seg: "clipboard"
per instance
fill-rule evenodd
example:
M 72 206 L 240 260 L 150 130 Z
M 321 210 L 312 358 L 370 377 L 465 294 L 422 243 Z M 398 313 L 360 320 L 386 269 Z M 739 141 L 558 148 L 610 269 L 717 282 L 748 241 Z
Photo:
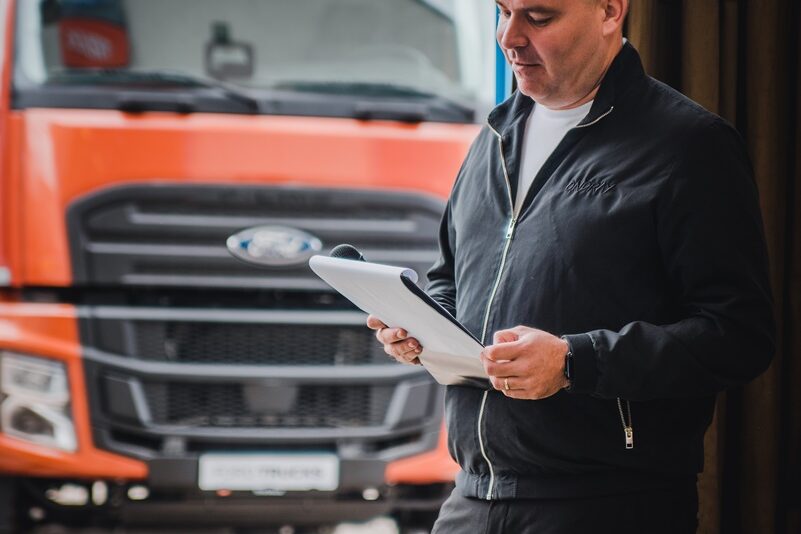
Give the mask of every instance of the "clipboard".
M 469 385 L 488 388 L 488 378 L 479 359 L 483 345 L 452 315 L 416 285 L 417 273 L 412 269 L 341 258 L 316 255 L 309 260 L 309 265 L 313 272 L 362 310 L 379 318 L 387 325 L 404 328 L 422 344 L 423 350 L 418 357 L 421 363 L 437 382 L 444 385 Z

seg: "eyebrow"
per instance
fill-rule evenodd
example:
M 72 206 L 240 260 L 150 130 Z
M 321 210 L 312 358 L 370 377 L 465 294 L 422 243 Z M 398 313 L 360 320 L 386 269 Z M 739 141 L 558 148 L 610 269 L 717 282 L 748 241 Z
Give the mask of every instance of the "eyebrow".
M 533 13 L 543 15 L 555 15 L 560 12 L 557 8 L 553 8 L 537 5 L 527 7 L 521 10 L 529 13 Z M 507 9 L 500 0 L 496 0 L 496 5 L 500 8 Z

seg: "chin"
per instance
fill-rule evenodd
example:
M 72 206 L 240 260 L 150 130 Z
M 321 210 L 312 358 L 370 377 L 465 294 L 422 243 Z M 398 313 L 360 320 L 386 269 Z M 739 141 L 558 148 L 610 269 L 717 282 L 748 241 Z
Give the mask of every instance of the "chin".
M 521 93 L 531 98 L 536 101 L 542 100 L 546 98 L 548 93 L 539 86 L 533 86 L 532 84 L 522 83 L 518 82 L 518 88 Z

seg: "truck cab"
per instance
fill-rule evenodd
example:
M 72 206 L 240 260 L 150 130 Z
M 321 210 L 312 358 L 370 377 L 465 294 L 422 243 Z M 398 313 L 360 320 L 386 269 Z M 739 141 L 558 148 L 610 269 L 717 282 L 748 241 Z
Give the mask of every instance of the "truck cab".
M 457 469 L 446 448 L 442 417 L 443 391 L 421 367 L 400 365 L 389 359 L 364 324 L 365 315 L 315 277 L 306 264 L 309 256 L 349 242 L 372 261 L 413 267 L 422 276 L 436 257 L 438 223 L 459 166 L 495 97 L 492 5 L 473 0 L 1 0 L 0 148 L 0 531 L 17 532 L 48 522 L 98 526 L 144 524 L 164 526 L 316 526 L 392 514 L 404 525 L 428 526 L 449 492 Z M 261 251 L 275 260 L 261 268 L 237 260 L 225 250 L 228 236 L 255 228 L 267 231 Z

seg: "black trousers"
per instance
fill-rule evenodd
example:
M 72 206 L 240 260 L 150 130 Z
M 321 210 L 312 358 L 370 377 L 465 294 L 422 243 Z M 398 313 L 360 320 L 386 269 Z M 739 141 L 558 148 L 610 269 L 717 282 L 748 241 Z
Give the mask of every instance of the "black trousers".
M 443 505 L 433 529 L 432 534 L 638 534 L 695 534 L 697 529 L 698 498 L 696 486 L 692 485 L 685 488 L 666 490 L 651 490 L 628 494 L 576 499 L 523 499 L 488 501 L 462 497 L 456 489 Z

